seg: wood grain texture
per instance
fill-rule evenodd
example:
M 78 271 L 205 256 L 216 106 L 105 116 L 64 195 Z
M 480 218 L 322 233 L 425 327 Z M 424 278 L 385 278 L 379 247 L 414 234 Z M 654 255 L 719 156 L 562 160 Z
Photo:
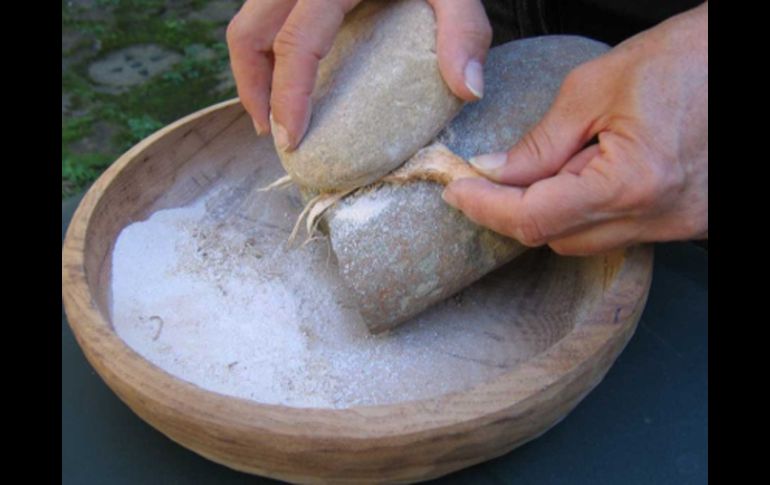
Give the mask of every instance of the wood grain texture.
M 506 373 L 472 389 L 425 400 L 388 405 L 342 409 L 302 409 L 259 403 L 209 392 L 172 376 L 135 353 L 113 331 L 109 317 L 110 253 L 121 228 L 161 209 L 185 205 L 215 186 L 246 178 L 251 172 L 279 164 L 270 139 L 255 137 L 251 123 L 236 99 L 197 112 L 159 131 L 127 152 L 94 184 L 77 209 L 66 236 L 62 257 L 63 300 L 70 325 L 86 357 L 110 388 L 139 416 L 178 443 L 214 461 L 239 470 L 290 481 L 308 483 L 403 483 L 430 479 L 496 457 L 542 434 L 569 413 L 600 381 L 633 334 L 647 297 L 652 271 L 652 248 L 646 245 L 591 258 L 563 258 L 542 249 L 524 261 L 532 267 L 518 268 L 522 294 L 531 309 L 526 315 L 540 331 L 526 337 L 537 343 L 538 351 Z M 563 300 L 580 302 L 562 311 L 552 311 Z

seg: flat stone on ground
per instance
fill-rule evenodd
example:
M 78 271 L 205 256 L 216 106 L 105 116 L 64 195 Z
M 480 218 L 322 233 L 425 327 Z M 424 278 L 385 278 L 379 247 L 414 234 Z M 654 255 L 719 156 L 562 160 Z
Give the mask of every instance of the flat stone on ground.
M 115 87 L 125 87 L 137 85 L 145 82 L 154 76 L 167 70 L 182 59 L 182 55 L 153 44 L 131 46 L 114 52 L 106 57 L 91 64 L 88 70 L 90 78 L 100 84 Z

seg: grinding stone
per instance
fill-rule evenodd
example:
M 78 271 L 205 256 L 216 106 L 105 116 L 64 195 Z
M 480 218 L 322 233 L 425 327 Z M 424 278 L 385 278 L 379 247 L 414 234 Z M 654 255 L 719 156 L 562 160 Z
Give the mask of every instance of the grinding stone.
M 353 194 L 342 201 L 325 215 L 331 243 L 337 258 L 343 280 L 354 295 L 363 317 L 372 333 L 392 328 L 439 301 L 448 297 L 524 252 L 526 248 L 515 241 L 474 224 L 458 211 L 445 204 L 441 198 L 442 185 L 422 181 L 399 185 L 387 185 Z M 468 106 L 438 135 L 438 140 L 454 152 L 466 159 L 477 154 L 508 150 L 546 113 L 564 78 L 572 68 L 606 52 L 610 47 L 592 40 L 573 36 L 549 36 L 508 42 L 491 50 L 485 68 L 485 98 Z
M 295 151 L 289 153 L 275 146 L 284 167 L 297 184 L 323 191 L 340 190 L 360 187 L 375 181 L 398 166 L 433 139 L 462 106 L 462 100 L 454 96 L 444 82 L 439 71 L 436 53 L 436 25 L 433 10 L 424 0 L 369 0 L 362 3 L 347 15 L 330 51 L 320 64 L 318 76 L 312 97 L 313 113 L 306 135 Z

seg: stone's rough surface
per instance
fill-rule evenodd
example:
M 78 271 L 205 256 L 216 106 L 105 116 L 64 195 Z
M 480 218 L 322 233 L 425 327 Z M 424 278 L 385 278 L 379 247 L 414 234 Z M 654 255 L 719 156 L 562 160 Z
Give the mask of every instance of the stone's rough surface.
M 400 165 L 419 149 L 430 142 L 462 106 L 462 101 L 451 93 L 440 74 L 435 50 L 436 34 L 435 18 L 431 7 L 424 0 L 402 0 L 398 1 L 368 0 L 348 14 L 330 52 L 320 63 L 318 77 L 312 97 L 313 113 L 306 135 L 295 151 L 286 153 L 277 147 L 283 165 L 296 183 L 319 190 L 338 190 L 360 187 L 373 182 Z
M 566 76 L 574 67 L 610 50 L 608 45 L 587 38 L 574 36 L 545 36 L 513 41 L 490 50 L 485 67 L 485 99 L 468 106 L 440 133 L 438 140 L 459 156 L 466 158 L 485 153 L 507 150 L 537 123 L 546 113 Z
M 132 46 L 115 52 L 103 59 L 92 64 L 89 68 L 89 75 L 95 81 L 101 84 L 121 88 L 141 84 L 151 77 L 165 71 L 182 59 L 181 55 L 153 44 Z
M 402 186 L 389 184 L 365 194 L 347 199 L 334 209 L 328 220 L 331 241 L 339 263 L 340 274 L 353 295 L 364 321 L 374 334 L 389 329 L 460 290 L 496 267 L 523 252 L 525 248 L 514 241 L 497 235 L 472 223 L 458 211 L 448 209 L 440 197 L 441 185 L 428 182 L 417 182 Z
M 467 286 L 482 276 L 521 254 L 526 248 L 515 241 L 478 226 L 444 203 L 440 196 L 443 186 L 428 182 L 416 182 L 403 185 L 387 185 L 350 196 L 326 215 L 331 242 L 338 260 L 342 277 L 353 294 L 364 320 L 372 332 L 379 332 L 393 327 Z M 573 67 L 605 52 L 609 47 L 592 40 L 568 36 L 554 36 L 515 41 L 491 50 L 485 68 L 485 98 L 481 101 L 467 106 L 437 138 L 453 151 L 465 158 L 486 152 L 506 150 L 544 115 L 556 94 L 563 79 Z

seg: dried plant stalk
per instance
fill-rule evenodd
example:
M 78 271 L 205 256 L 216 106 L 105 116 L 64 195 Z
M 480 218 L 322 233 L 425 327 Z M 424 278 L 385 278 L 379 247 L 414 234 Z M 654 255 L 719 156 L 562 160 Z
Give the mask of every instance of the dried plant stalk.
M 288 241 L 293 241 L 297 234 L 303 220 L 305 220 L 308 238 L 312 238 L 324 213 L 339 201 L 351 194 L 375 189 L 385 183 L 402 184 L 417 181 L 427 181 L 446 185 L 457 179 L 481 176 L 468 162 L 454 153 L 441 143 L 436 142 L 420 150 L 400 167 L 373 184 L 361 188 L 335 192 L 323 192 L 310 199 L 299 215 Z M 293 182 L 287 174 L 259 191 L 265 191 L 285 187 Z
M 418 180 L 435 182 L 445 186 L 457 179 L 481 176 L 468 162 L 454 153 L 441 143 L 435 142 L 419 151 L 403 165 L 381 179 L 381 182 L 394 183 L 406 183 Z

